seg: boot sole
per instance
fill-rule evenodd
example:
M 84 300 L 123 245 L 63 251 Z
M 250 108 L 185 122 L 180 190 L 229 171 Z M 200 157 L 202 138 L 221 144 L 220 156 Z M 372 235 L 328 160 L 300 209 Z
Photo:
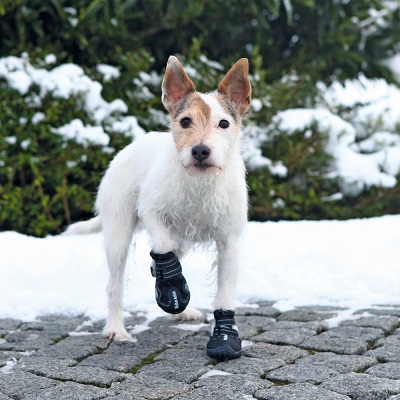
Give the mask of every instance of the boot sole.
M 207 350 L 207 354 L 211 357 L 216 359 L 219 361 L 224 361 L 230 359 L 234 359 L 239 358 L 242 354 L 241 350 L 237 351 L 233 350 L 229 345 L 225 345 L 217 347 L 214 349 L 209 349 Z

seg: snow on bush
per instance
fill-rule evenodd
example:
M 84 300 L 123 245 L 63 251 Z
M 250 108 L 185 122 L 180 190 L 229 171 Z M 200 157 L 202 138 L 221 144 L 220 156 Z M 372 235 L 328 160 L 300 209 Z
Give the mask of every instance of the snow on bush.
M 338 177 L 341 189 L 345 195 L 356 196 L 373 186 L 388 188 L 393 188 L 398 184 L 396 176 L 400 174 L 400 90 L 394 85 L 389 84 L 383 79 L 368 79 L 361 74 L 358 79 L 346 81 L 343 85 L 339 83 L 335 83 L 329 87 L 319 84 L 320 89 L 323 100 L 320 107 L 312 109 L 291 109 L 282 111 L 277 114 L 268 128 L 268 132 L 280 131 L 290 135 L 297 131 L 305 131 L 315 124 L 319 130 L 326 132 L 329 136 L 325 151 L 333 157 L 332 170 L 328 177 Z M 346 108 L 346 112 L 340 111 Z
M 290 109 L 277 112 L 269 126 L 254 126 L 250 121 L 245 131 L 243 142 L 243 155 L 249 169 L 268 168 L 272 175 L 283 177 L 287 176 L 287 167 L 280 161 L 274 162 L 262 155 L 261 147 L 273 131 L 278 131 L 290 135 L 299 130 L 307 131 L 313 124 L 330 136 L 325 151 L 333 157 L 332 170 L 328 177 L 339 177 L 342 193 L 355 196 L 372 186 L 391 188 L 397 185 L 396 177 L 400 172 L 400 90 L 382 79 L 367 79 L 363 74 L 356 79 L 347 81 L 343 84 L 335 83 L 328 87 L 320 83 L 318 86 L 323 100 L 318 108 L 308 109 Z M 102 84 L 88 77 L 80 66 L 70 63 L 57 66 L 50 70 L 33 66 L 25 53 L 20 58 L 12 56 L 0 58 L 0 78 L 4 78 L 8 84 L 23 96 L 27 95 L 31 87 L 35 84 L 39 89 L 39 98 L 32 94 L 26 97 L 26 101 L 38 104 L 44 96 L 50 94 L 54 97 L 67 98 L 73 96 L 80 99 L 82 108 L 94 122 L 94 126 L 86 125 L 78 118 L 63 126 L 53 129 L 54 132 L 85 146 L 89 143 L 106 147 L 109 142 L 108 129 L 133 138 L 143 135 L 145 131 L 140 127 L 135 116 L 122 116 L 128 109 L 126 103 L 119 98 L 107 103 L 101 95 Z M 161 76 L 154 71 L 149 74 L 144 72 L 140 73 L 133 83 L 144 97 L 152 95 L 147 86 L 161 83 Z M 116 68 L 108 65 L 98 65 L 97 69 L 103 76 L 105 80 L 119 78 L 119 72 Z M 260 113 L 260 99 L 252 100 L 253 112 Z M 35 124 L 43 119 L 44 115 L 36 115 Z M 164 113 L 160 120 L 166 121 Z M 161 111 L 151 109 L 154 114 Z M 47 60 L 44 65 L 48 66 Z
M 10 86 L 19 92 L 22 96 L 26 95 L 33 85 L 37 85 L 39 89 L 39 98 L 32 96 L 27 99 L 39 106 L 44 97 L 49 94 L 55 98 L 69 98 L 73 96 L 81 99 L 81 107 L 95 122 L 96 126 L 85 126 L 81 120 L 73 120 L 68 124 L 52 130 L 70 139 L 75 139 L 79 144 L 90 143 L 104 146 L 108 146 L 109 138 L 102 125 L 110 127 L 117 126 L 119 132 L 134 137 L 142 135 L 144 131 L 138 124 L 135 116 L 120 116 L 128 111 L 126 103 L 120 99 L 116 99 L 110 102 L 105 101 L 101 94 L 103 88 L 100 82 L 95 81 L 88 77 L 80 66 L 70 63 L 60 65 L 50 70 L 33 66 L 30 62 L 28 57 L 25 53 L 20 58 L 13 56 L 0 58 L 0 77 L 6 80 Z M 111 66 L 99 65 L 97 70 L 103 75 L 105 80 L 119 77 L 119 71 Z

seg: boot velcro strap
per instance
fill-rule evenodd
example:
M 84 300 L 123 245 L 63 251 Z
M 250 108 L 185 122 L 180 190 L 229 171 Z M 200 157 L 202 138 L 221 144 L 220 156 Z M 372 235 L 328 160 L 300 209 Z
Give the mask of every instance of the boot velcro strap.
M 222 318 L 220 319 L 216 319 L 215 324 L 216 326 L 227 325 L 236 325 L 235 320 L 236 319 L 230 318 Z
M 162 255 L 152 252 L 150 254 L 153 259 L 153 264 L 151 267 L 151 272 L 153 277 L 164 280 L 168 280 L 182 274 L 182 268 L 178 258 L 175 253 L 171 252 Z
M 235 336 L 239 336 L 238 331 L 235 325 L 231 326 L 233 325 L 228 326 L 226 325 L 221 325 L 219 326 L 215 326 L 213 333 L 213 336 L 228 335 Z

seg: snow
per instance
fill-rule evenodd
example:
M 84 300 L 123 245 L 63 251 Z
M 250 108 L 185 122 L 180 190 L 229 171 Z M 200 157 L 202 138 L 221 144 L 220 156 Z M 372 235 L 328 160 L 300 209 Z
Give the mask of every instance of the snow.
M 386 216 L 377 218 L 343 221 L 249 222 L 244 239 L 237 295 L 237 305 L 243 305 L 262 300 L 275 300 L 275 306 L 283 310 L 306 305 L 330 305 L 354 309 L 379 304 L 400 304 L 398 261 L 400 257 L 400 236 L 398 232 L 400 216 Z M 0 304 L 0 318 L 12 317 L 30 321 L 43 314 L 58 313 L 69 315 L 85 314 L 94 320 L 106 317 L 106 297 L 105 288 L 109 277 L 102 242 L 102 234 L 83 236 L 49 236 L 42 239 L 11 232 L 1 232 L 0 237 L 1 273 L 0 290 L 2 297 Z M 149 272 L 150 260 L 147 238 L 144 234 L 139 237 L 128 258 L 124 303 L 126 311 L 143 311 L 153 316 L 162 315 L 154 301 L 154 280 Z M 191 305 L 197 308 L 212 310 L 215 274 L 211 270 L 214 254 L 198 249 L 187 256 L 182 263 L 192 296 Z
M 205 379 L 214 376 L 224 376 L 231 375 L 233 374 L 220 370 L 216 369 L 212 369 L 214 370 L 209 371 L 198 378 L 201 379 Z
M 79 144 L 86 148 L 88 144 L 94 144 L 98 145 L 107 146 L 109 142 L 110 138 L 104 131 L 101 126 L 89 126 L 91 125 L 84 126 L 80 119 L 73 119 L 71 122 L 61 127 L 52 130 L 53 132 L 62 136 L 66 140 L 75 140 Z
M 271 130 L 278 129 L 289 135 L 300 130 L 306 130 L 315 124 L 319 130 L 329 135 L 326 152 L 333 157 L 332 169 L 339 178 L 342 192 L 351 196 L 357 196 L 364 190 L 374 186 L 392 188 L 397 185 L 396 175 L 400 174 L 400 165 L 399 161 L 400 151 L 400 142 L 395 139 L 397 135 L 390 133 L 385 135 L 385 147 L 382 139 L 380 149 L 375 146 L 374 152 L 366 154 L 361 152 L 362 148 L 353 145 L 357 142 L 357 131 L 351 123 L 323 108 L 313 109 L 289 109 L 277 113 L 273 118 Z M 396 117 L 400 122 L 400 111 L 393 105 L 392 111 L 398 113 Z M 379 135 L 368 139 L 374 141 L 383 137 Z M 399 104 L 400 102 L 400 90 L 399 92 Z M 391 139 L 387 140 L 389 135 Z
M 115 67 L 110 65 L 104 64 L 98 64 L 96 68 L 99 73 L 103 76 L 104 81 L 108 82 L 109 81 L 113 79 L 118 79 L 120 76 L 120 71 Z
M 208 324 L 200 323 L 198 324 L 181 324 L 174 326 L 176 328 L 189 331 L 194 331 L 194 332 L 198 331 L 203 328 L 209 326 Z
M 80 66 L 70 63 L 59 65 L 50 70 L 42 68 L 37 68 L 30 64 L 28 55 L 24 54 L 20 58 L 12 56 L 0 58 L 0 78 L 5 78 L 11 88 L 18 90 L 21 95 L 26 95 L 33 85 L 38 85 L 40 94 L 39 98 L 33 94 L 27 97 L 27 103 L 33 106 L 40 106 L 42 98 L 49 94 L 53 97 L 67 99 L 71 97 L 79 97 L 82 108 L 94 122 L 94 126 L 84 126 L 82 121 L 78 120 L 69 121 L 70 123 L 58 128 L 54 128 L 53 132 L 62 134 L 70 138 L 75 138 L 81 144 L 89 142 L 107 147 L 110 139 L 103 129 L 102 125 L 108 125 L 122 121 L 127 126 L 124 132 L 127 136 L 136 137 L 144 132 L 137 122 L 136 117 L 132 116 L 120 117 L 129 111 L 125 102 L 120 99 L 115 99 L 110 102 L 105 101 L 101 94 L 103 88 L 100 82 L 95 81 L 85 74 L 84 70 Z M 98 71 L 103 74 L 104 80 L 118 77 L 119 71 L 114 67 L 102 64 L 97 66 Z M 43 61 L 47 65 L 56 62 L 55 55 L 48 54 Z M 42 113 L 36 113 L 32 120 L 34 124 L 39 123 L 46 116 Z M 146 75 L 149 79 L 153 79 L 153 75 Z
M 45 65 L 46 64 L 55 64 L 57 62 L 57 58 L 56 55 L 52 54 L 47 54 L 44 58 Z
M 45 119 L 45 114 L 41 112 L 36 112 L 33 116 L 31 120 L 32 124 L 36 125 L 37 124 Z
M 119 120 L 113 122 L 111 126 L 111 130 L 119 133 L 123 133 L 126 136 L 134 138 L 137 138 L 144 135 L 146 133 L 143 128 L 140 127 L 138 123 L 137 118 L 133 116 L 126 116 L 128 117 L 123 117 Z

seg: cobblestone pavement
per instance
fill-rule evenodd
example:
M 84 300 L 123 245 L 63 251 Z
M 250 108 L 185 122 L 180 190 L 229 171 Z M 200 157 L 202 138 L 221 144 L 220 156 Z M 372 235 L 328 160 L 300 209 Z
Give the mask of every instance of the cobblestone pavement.
M 343 400 L 347 399 L 368 400 L 400 400 L 400 307 L 380 307 L 358 311 L 352 316 L 348 311 L 327 307 L 305 307 L 282 313 L 273 307 L 272 302 L 264 302 L 257 308 L 242 308 L 237 310 L 237 320 L 244 343 L 243 356 L 239 359 L 218 363 L 207 356 L 205 349 L 210 329 L 208 321 L 184 323 L 165 317 L 151 322 L 146 331 L 145 316 L 139 312 L 126 319 L 126 323 L 135 333 L 135 342 L 111 342 L 99 334 L 103 321 L 92 323 L 83 317 L 49 316 L 27 323 L 11 319 L 0 319 L 0 399 L 53 400 L 70 399 L 85 400 L 109 398 L 115 400 L 171 399 L 178 400 L 200 399 L 317 400 Z M 338 326 L 331 327 L 335 317 L 348 314 Z

